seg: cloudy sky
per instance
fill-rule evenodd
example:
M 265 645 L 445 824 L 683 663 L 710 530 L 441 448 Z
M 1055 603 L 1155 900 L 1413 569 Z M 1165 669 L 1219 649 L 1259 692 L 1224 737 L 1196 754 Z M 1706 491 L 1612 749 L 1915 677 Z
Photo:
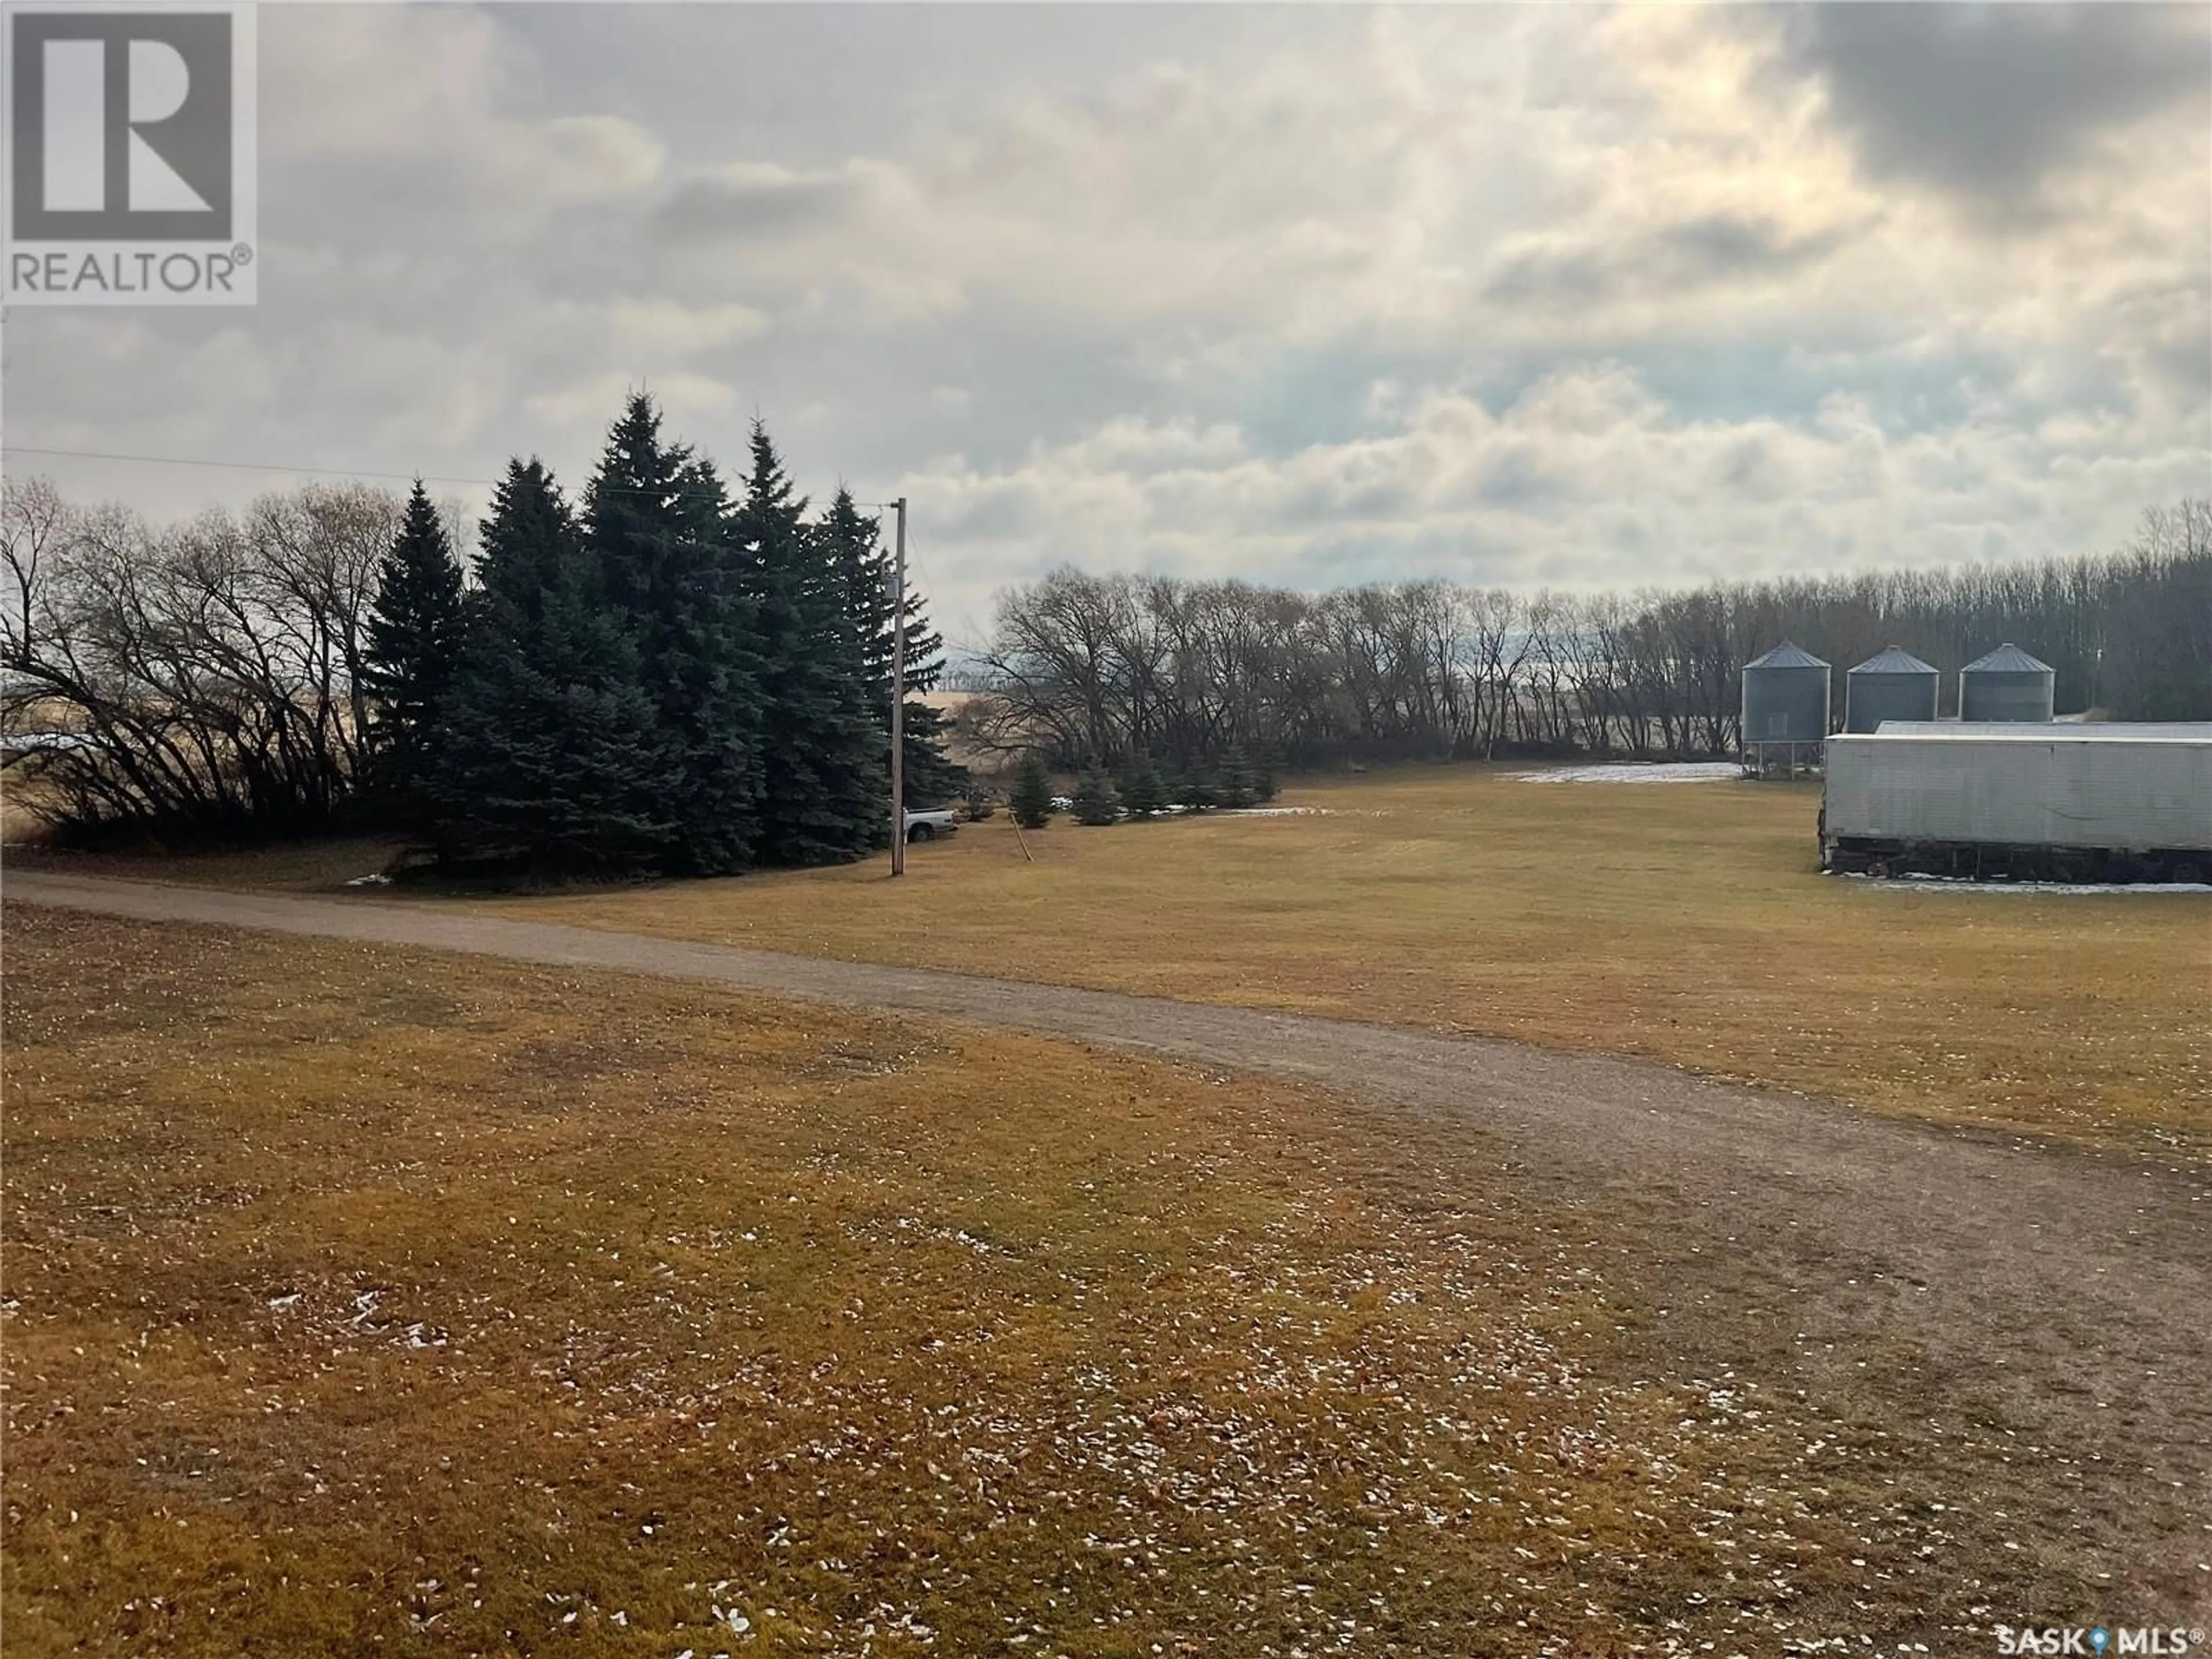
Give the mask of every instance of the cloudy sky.
M 757 410 L 805 489 L 913 497 L 915 550 L 956 636 L 987 626 L 992 591 L 1064 562 L 1318 585 L 1431 574 L 1492 584 L 1594 586 L 2102 550 L 2121 544 L 2144 504 L 2212 489 L 2212 18 L 2203 6 L 1359 9 L 1314 7 L 264 6 L 260 9 L 261 303 L 254 310 L 15 311 L 4 328 L 8 444 L 438 477 L 471 511 L 508 453 L 534 451 L 579 482 L 625 388 L 649 387 L 678 433 L 732 461 Z M 167 515 L 298 481 L 264 472 L 10 456 L 8 465 Z

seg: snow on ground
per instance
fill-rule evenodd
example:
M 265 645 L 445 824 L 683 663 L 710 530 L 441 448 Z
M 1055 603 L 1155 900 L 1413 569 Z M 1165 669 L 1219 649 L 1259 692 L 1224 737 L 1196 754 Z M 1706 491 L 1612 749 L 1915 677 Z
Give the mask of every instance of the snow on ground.
M 1831 872 L 1838 878 L 1922 889 L 1936 888 L 1945 891 L 1985 893 L 2027 893 L 2077 895 L 2133 894 L 2212 894 L 2212 883 L 2153 883 L 2117 884 L 1983 881 L 1920 873 L 1877 877 L 1861 872 Z
M 1511 775 L 1516 781 L 1544 783 L 1679 783 L 1708 781 L 1739 777 L 1742 769 L 1735 762 L 1706 763 L 1605 763 L 1560 768 Z
M 24 751 L 70 750 L 91 745 L 94 740 L 88 735 L 66 732 L 32 732 L 10 734 L 0 734 L 0 750 Z

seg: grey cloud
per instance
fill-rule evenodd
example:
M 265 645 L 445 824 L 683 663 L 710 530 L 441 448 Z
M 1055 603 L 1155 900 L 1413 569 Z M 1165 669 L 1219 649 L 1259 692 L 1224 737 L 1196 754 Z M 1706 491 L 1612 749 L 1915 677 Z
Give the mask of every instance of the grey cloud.
M 1703 280 L 1727 280 L 1766 272 L 1786 271 L 1818 260 L 1846 242 L 1849 233 L 1840 227 L 1808 236 L 1790 236 L 1775 222 L 1742 215 L 1716 213 L 1669 226 L 1652 238 L 1654 247 L 1665 254 L 1669 276 L 1692 275 Z
M 1566 497 L 1565 483 L 1533 447 L 1522 442 L 1507 441 L 1484 458 L 1477 471 L 1474 497 L 1478 504 L 1528 511 L 1561 501 Z
M 626 385 L 662 390 L 678 432 L 732 463 L 757 409 L 817 501 L 843 476 L 865 499 L 915 495 L 914 545 L 947 618 L 987 613 L 990 590 L 1056 562 L 1361 581 L 1431 571 L 1501 580 L 1668 580 L 1707 555 L 1810 565 L 1961 552 L 1917 525 L 1938 492 L 1999 523 L 2039 502 L 2019 550 L 2105 545 L 2147 500 L 2201 483 L 2207 446 L 2205 218 L 2173 186 L 2212 184 L 2176 110 L 2168 174 L 2115 169 L 2040 240 L 2001 246 L 1900 209 L 1887 228 L 1930 239 L 1909 292 L 1877 291 L 1883 238 L 1843 187 L 1839 137 L 1757 125 L 1767 106 L 1680 108 L 1594 15 L 1163 8 L 507 7 L 265 8 L 262 111 L 263 304 L 252 313 L 11 313 L 7 434 L 19 442 L 490 477 L 510 451 L 538 452 L 577 483 Z M 289 479 L 86 462 L 61 482 L 166 515 Z M 1596 362 L 1617 364 L 1642 392 L 1585 388 L 1586 410 L 1516 408 L 1529 388 Z M 1806 161 L 1805 199 L 1786 205 L 1741 189 L 1744 165 Z M 1772 13 L 1694 18 L 1695 29 L 1826 30 Z M 867 283 L 885 272 L 957 300 L 901 309 Z M 1480 419 L 1420 427 L 1425 398 L 1478 398 Z M 1863 450 L 1881 441 L 1917 460 L 1862 489 Z M 1814 500 L 1800 535 L 1778 503 Z
M 2204 7 L 2191 5 L 2079 4 L 1826 3 L 1793 9 L 1784 15 L 1783 57 L 1795 70 L 1818 77 L 1826 89 L 1831 118 L 1848 134 L 1862 166 L 1871 177 L 1923 179 L 2002 216 L 2031 212 L 2046 175 L 2081 156 L 2101 132 L 2130 124 L 2179 101 L 2203 103 L 2212 83 L 2212 42 Z
M 1850 233 L 1840 227 L 1808 236 L 1793 236 L 1771 220 L 1748 215 L 1714 213 L 1674 223 L 1638 238 L 1605 241 L 1547 242 L 1508 256 L 1485 284 L 1484 296 L 1497 304 L 1564 309 L 1584 307 L 1656 291 L 1734 283 L 1784 275 L 1820 260 L 1848 242 Z
M 850 210 L 857 193 L 855 182 L 849 175 L 786 173 L 765 170 L 702 176 L 685 180 L 653 212 L 652 227 L 674 238 L 686 240 L 769 236 L 834 222 Z

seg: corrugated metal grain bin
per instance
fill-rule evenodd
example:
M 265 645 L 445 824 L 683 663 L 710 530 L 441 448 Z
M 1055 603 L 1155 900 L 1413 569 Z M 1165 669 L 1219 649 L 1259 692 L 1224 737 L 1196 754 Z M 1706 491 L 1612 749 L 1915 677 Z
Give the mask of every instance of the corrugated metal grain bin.
M 2002 851 L 2016 863 L 2030 861 L 2035 851 L 2162 859 L 2166 874 L 2202 870 L 2212 861 L 2212 733 L 2148 733 L 2087 725 L 1997 732 L 1923 728 L 1835 737 L 1826 745 L 1822 820 L 1823 848 L 1832 865 L 1948 849 Z
M 1818 744 L 1829 732 L 1830 665 L 1787 641 L 1742 668 L 1741 731 L 1746 747 L 1771 743 Z
M 2007 643 L 1967 665 L 1960 672 L 1959 716 L 1963 721 L 1996 721 L 2051 722 L 2055 710 L 2055 671 L 2016 646 Z
M 1940 683 L 1940 671 L 1894 645 L 1849 671 L 1846 678 L 1845 732 L 1874 733 L 1887 720 L 1933 721 L 1936 716 Z

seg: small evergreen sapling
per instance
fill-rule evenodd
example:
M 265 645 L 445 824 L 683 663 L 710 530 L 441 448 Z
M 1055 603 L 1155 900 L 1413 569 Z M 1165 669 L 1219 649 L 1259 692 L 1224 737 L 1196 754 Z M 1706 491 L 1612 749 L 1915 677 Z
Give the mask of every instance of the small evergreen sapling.
M 1263 803 L 1273 800 L 1279 793 L 1279 787 L 1274 774 L 1273 763 L 1264 747 L 1252 761 L 1252 770 L 1255 781 L 1257 799 Z
M 1241 746 L 1232 744 L 1225 753 L 1217 775 L 1217 791 L 1219 805 L 1228 809 L 1245 809 L 1255 805 L 1260 799 L 1260 784 L 1257 774 Z
M 1041 757 L 1034 750 L 1024 756 L 1010 796 L 1009 807 L 1015 822 L 1024 829 L 1042 829 L 1055 811 L 1051 781 Z
M 1218 791 L 1213 780 L 1205 773 L 1194 771 L 1187 775 L 1180 781 L 1176 791 L 1179 804 L 1189 811 L 1199 811 L 1211 809 L 1220 805 Z
M 1132 819 L 1150 819 L 1169 804 L 1158 770 L 1147 751 L 1138 750 L 1133 751 L 1124 768 L 1120 785 L 1122 805 Z
M 1094 769 L 1084 773 L 1072 804 L 1073 814 L 1079 823 L 1091 826 L 1108 825 L 1118 822 L 1121 816 L 1121 805 L 1114 787 L 1101 772 Z

